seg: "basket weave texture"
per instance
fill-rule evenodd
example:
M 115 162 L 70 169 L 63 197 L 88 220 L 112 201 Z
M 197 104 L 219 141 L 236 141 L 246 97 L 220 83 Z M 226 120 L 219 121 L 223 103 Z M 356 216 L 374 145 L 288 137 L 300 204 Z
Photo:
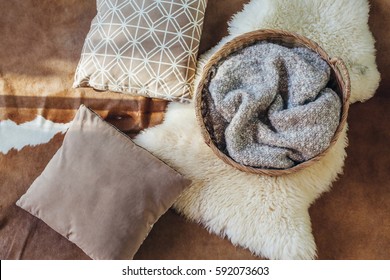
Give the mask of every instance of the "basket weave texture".
M 346 123 L 349 108 L 350 86 L 350 81 L 348 71 L 344 63 L 341 59 L 336 57 L 332 58 L 315 42 L 305 37 L 298 34 L 281 30 L 265 29 L 249 32 L 235 38 L 227 43 L 212 56 L 205 65 L 202 74 L 200 81 L 196 90 L 195 103 L 195 109 L 196 117 L 206 144 L 211 148 L 215 155 L 228 164 L 244 172 L 273 176 L 277 176 L 289 174 L 303 169 L 311 165 L 322 158 L 338 139 Z M 342 102 L 342 107 L 339 124 L 328 148 L 316 156 L 306 161 L 287 169 L 267 169 L 243 165 L 235 161 L 225 153 L 218 149 L 213 138 L 213 131 L 212 124 L 209 117 L 209 110 L 205 95 L 210 93 L 207 91 L 210 80 L 212 67 L 236 51 L 257 43 L 263 41 L 278 44 L 289 48 L 298 47 L 305 47 L 317 53 L 321 58 L 327 62 L 330 67 L 331 71 L 330 79 L 327 86 L 336 92 Z

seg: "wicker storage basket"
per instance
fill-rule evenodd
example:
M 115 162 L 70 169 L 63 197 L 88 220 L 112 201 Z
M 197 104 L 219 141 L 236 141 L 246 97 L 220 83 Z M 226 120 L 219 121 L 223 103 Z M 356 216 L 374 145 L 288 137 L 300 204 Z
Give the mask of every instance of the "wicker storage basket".
M 334 145 L 338 138 L 346 123 L 349 106 L 350 86 L 349 74 L 342 60 L 338 58 L 330 58 L 324 50 L 316 43 L 298 34 L 279 30 L 264 29 L 246 33 L 233 39 L 233 40 L 227 43 L 211 57 L 204 67 L 200 81 L 196 91 L 195 106 L 197 120 L 200 126 L 202 135 L 206 143 L 218 157 L 226 163 L 242 171 L 258 174 L 273 176 L 278 176 L 288 174 L 300 170 L 309 166 L 323 157 L 330 148 Z M 340 118 L 340 122 L 328 148 L 324 151 L 310 160 L 306 161 L 287 169 L 267 169 L 243 165 L 235 161 L 226 154 L 219 150 L 213 140 L 213 129 L 208 117 L 208 104 L 205 100 L 205 94 L 209 94 L 207 90 L 211 75 L 210 71 L 212 67 L 220 61 L 236 51 L 261 41 L 264 41 L 281 45 L 289 48 L 296 47 L 305 47 L 314 51 L 319 55 L 327 62 L 331 69 L 330 79 L 327 86 L 333 89 L 339 96 L 342 101 L 342 108 Z

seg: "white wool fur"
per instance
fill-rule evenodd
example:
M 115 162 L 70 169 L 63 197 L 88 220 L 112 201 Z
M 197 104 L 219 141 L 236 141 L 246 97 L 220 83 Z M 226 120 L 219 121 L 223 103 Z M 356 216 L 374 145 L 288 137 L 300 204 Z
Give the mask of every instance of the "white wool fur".
M 322 159 L 304 170 L 288 175 L 277 177 L 262 176 L 241 172 L 226 164 L 214 155 L 210 148 L 205 144 L 196 121 L 193 104 L 169 104 L 163 124 L 148 129 L 136 137 L 135 142 L 148 150 L 193 181 L 192 186 L 181 195 L 174 205 L 175 209 L 189 219 L 202 224 L 211 232 L 230 239 L 233 244 L 247 248 L 257 255 L 272 259 L 313 259 L 316 255 L 316 247 L 311 231 L 311 225 L 308 208 L 322 193 L 329 190 L 332 183 L 342 171 L 347 143 L 346 128 L 342 132 L 339 139 Z M 225 43 L 240 34 L 262 28 L 271 28 L 282 29 L 299 33 L 317 42 L 332 56 L 341 57 L 346 63 L 350 73 L 352 86 L 351 101 L 364 101 L 374 94 L 380 79 L 375 62 L 374 40 L 367 26 L 369 6 L 366 0 L 288 0 L 252 0 L 242 11 L 235 15 L 229 25 L 230 34 L 201 58 L 198 64 L 198 80 L 204 64 L 211 55 Z
M 191 220 L 201 223 L 212 232 L 230 239 L 232 243 L 249 249 L 257 255 L 272 259 L 311 259 L 315 257 L 316 248 L 311 231 L 311 226 L 308 209 L 312 202 L 325 191 L 329 190 L 331 182 L 336 179 L 337 174 L 341 172 L 345 156 L 346 134 L 345 129 L 336 144 L 332 147 L 323 159 L 308 168 L 290 175 L 277 177 L 260 176 L 239 171 L 220 160 L 204 142 L 196 121 L 193 104 L 181 104 L 171 103 L 169 107 L 163 124 L 146 130 L 135 138 L 135 142 L 148 150 L 191 180 L 193 185 L 181 195 L 174 206 L 176 210 Z
M 243 10 L 235 15 L 229 24 L 229 35 L 222 40 L 218 45 L 201 58 L 199 64 L 203 65 L 211 55 L 225 43 L 238 35 L 251 31 L 268 28 L 285 30 L 303 35 L 316 42 L 327 52 L 330 57 L 341 57 L 348 68 L 351 81 L 351 102 L 364 101 L 372 97 L 379 85 L 380 77 L 375 60 L 375 52 L 374 39 L 368 27 L 369 5 L 367 0 L 287 0 L 253 0 L 244 6 Z

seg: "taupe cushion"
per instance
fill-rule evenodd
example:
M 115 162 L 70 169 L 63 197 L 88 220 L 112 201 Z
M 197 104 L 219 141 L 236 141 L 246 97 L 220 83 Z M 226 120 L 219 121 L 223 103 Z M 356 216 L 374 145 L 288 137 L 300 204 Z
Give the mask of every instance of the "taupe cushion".
M 187 101 L 193 93 L 193 81 L 195 73 L 197 55 L 207 0 L 129 0 L 97 0 L 97 16 L 92 20 L 91 28 L 86 38 L 75 76 L 74 87 L 85 87 L 89 86 L 99 90 L 108 90 L 170 100 Z
M 82 105 L 66 135 L 63 144 L 42 173 L 23 196 L 17 201 L 17 205 L 41 219 L 51 227 L 77 245 L 93 259 L 131 259 L 138 249 L 156 221 L 173 203 L 184 188 L 188 186 L 190 182 L 164 163 L 142 148 L 134 144 L 131 139 L 103 120 L 93 112 Z

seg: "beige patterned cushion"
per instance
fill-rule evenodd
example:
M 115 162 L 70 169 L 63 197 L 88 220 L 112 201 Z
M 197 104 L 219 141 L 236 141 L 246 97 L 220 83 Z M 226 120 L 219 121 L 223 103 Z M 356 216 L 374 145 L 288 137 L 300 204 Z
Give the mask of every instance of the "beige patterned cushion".
M 75 76 L 74 87 L 92 87 L 98 90 L 107 90 L 178 101 L 186 101 L 192 96 L 196 62 L 203 21 L 207 0 L 97 0 L 97 14 L 91 24 L 91 28 L 85 41 L 80 60 Z

